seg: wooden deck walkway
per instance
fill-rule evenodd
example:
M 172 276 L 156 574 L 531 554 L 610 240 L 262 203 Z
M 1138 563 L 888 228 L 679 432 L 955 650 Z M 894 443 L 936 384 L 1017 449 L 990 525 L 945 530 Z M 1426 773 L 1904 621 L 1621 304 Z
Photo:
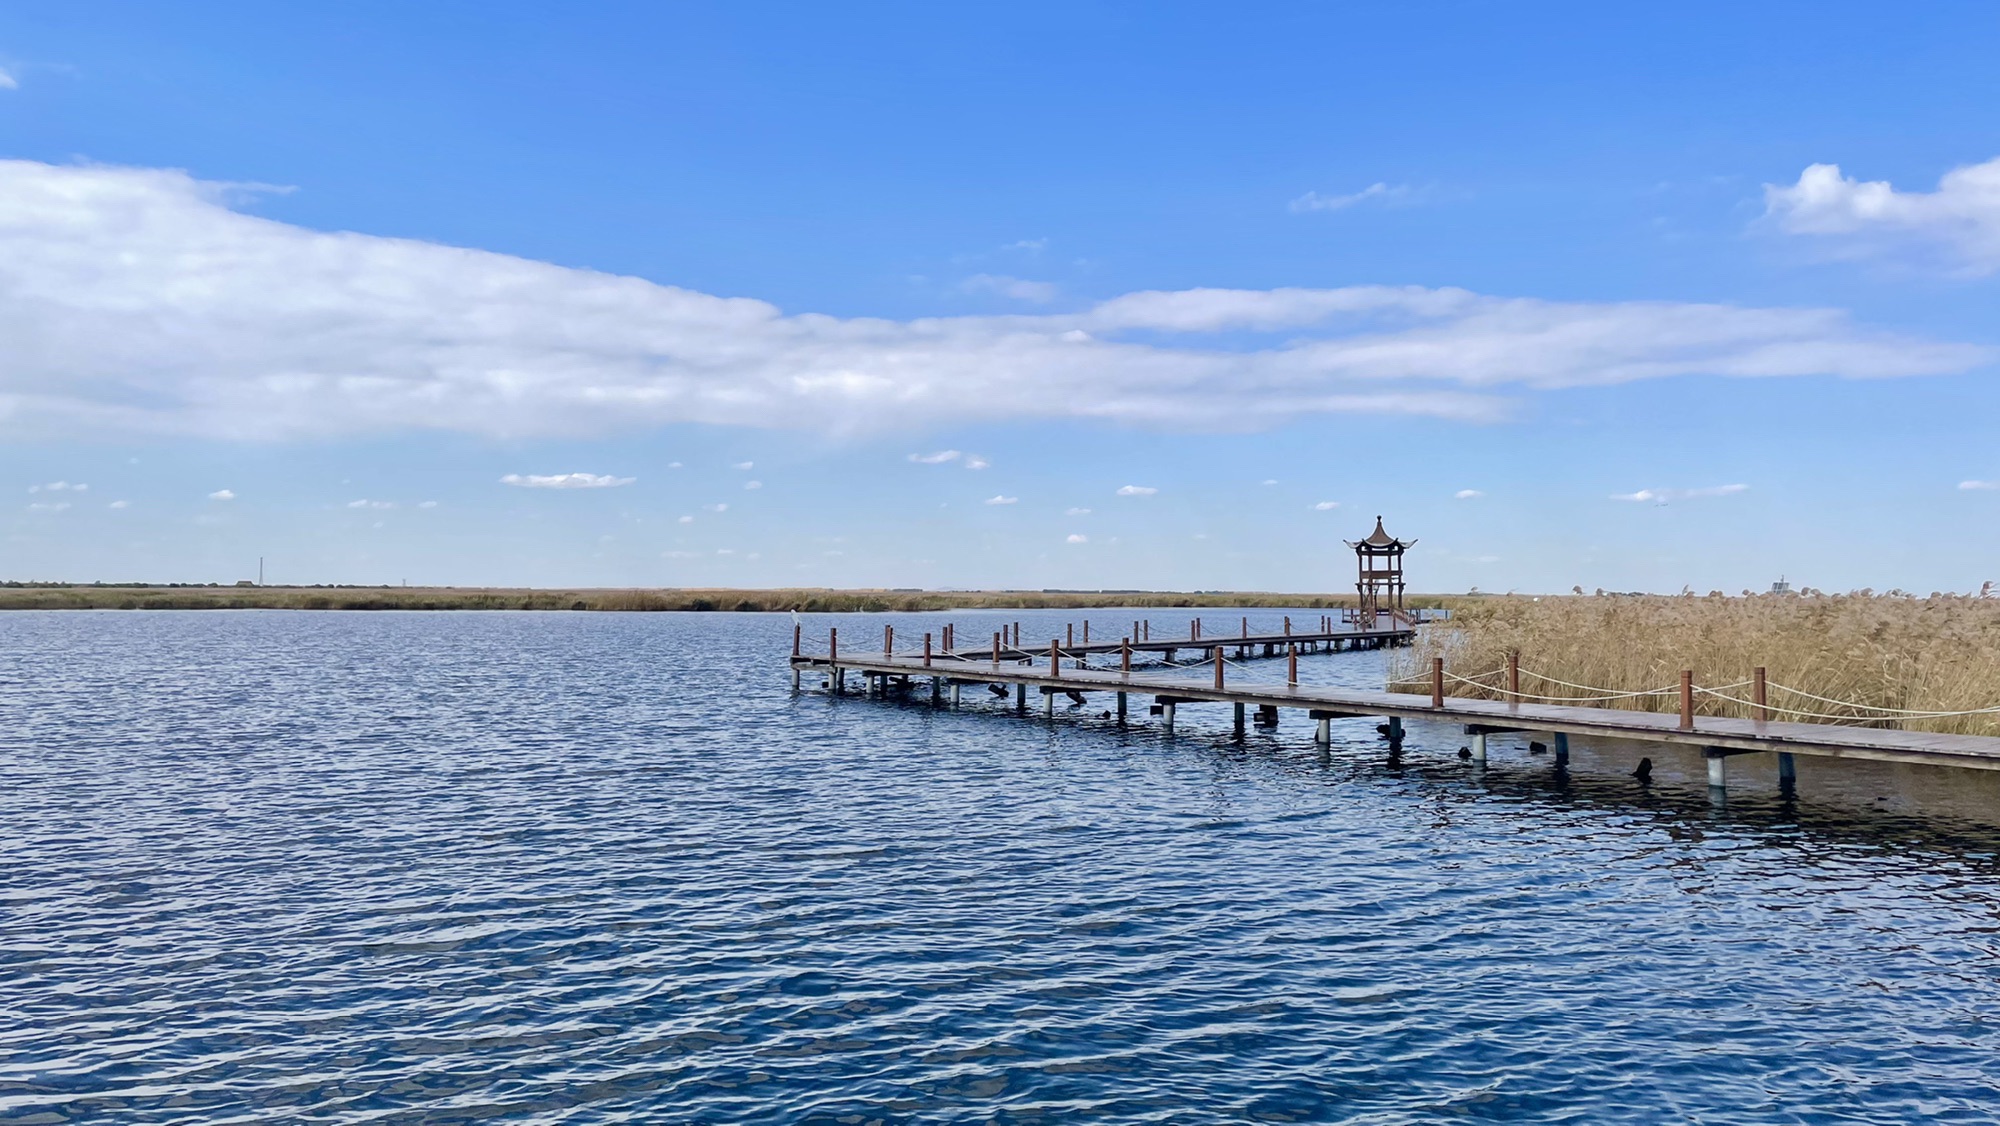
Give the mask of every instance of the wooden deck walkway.
M 1459 724 L 1473 737 L 1474 757 L 1484 762 L 1486 735 L 1505 732 L 1546 732 L 1554 738 L 1558 764 L 1566 760 L 1568 736 L 1610 738 L 1699 747 L 1707 757 L 1711 787 L 1725 786 L 1727 757 L 1758 752 L 1778 754 L 1781 780 L 1793 778 L 1793 754 L 1979 769 L 2000 769 L 2000 738 L 1804 723 L 1697 716 L 1691 729 L 1682 728 L 1679 715 L 1614 709 L 1446 697 L 1435 707 L 1430 695 L 1290 685 L 1246 679 L 1214 679 L 1182 673 L 1059 668 L 1023 663 L 1026 658 L 1049 656 L 1043 653 L 1003 652 L 1001 663 L 992 662 L 991 654 L 925 658 L 884 654 L 794 655 L 790 662 L 795 673 L 813 669 L 830 672 L 834 692 L 845 692 L 847 670 L 878 684 L 931 680 L 934 699 L 941 703 L 947 685 L 955 705 L 960 684 L 1012 686 L 1019 711 L 1031 690 L 1044 696 L 1044 714 L 1053 715 L 1055 696 L 1115 693 L 1117 717 L 1125 721 L 1129 695 L 1151 696 L 1166 731 L 1173 732 L 1177 705 L 1208 702 L 1234 705 L 1234 733 L 1243 734 L 1246 709 L 1257 708 L 1270 720 L 1283 709 L 1305 710 L 1318 723 L 1316 742 L 1329 743 L 1331 718 L 1387 717 L 1391 740 L 1400 738 L 1402 720 L 1441 720 Z M 1180 648 L 1235 646 L 1241 638 L 1178 639 Z

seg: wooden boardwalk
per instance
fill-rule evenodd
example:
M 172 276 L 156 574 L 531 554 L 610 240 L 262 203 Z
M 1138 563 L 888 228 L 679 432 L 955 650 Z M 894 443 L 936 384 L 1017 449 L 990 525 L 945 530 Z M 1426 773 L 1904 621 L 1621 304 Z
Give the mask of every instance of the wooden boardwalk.
M 1686 728 L 1679 715 L 1603 708 L 1444 697 L 1435 705 L 1431 695 L 1291 685 L 1219 675 L 1049 667 L 1026 662 L 1049 654 L 1010 649 L 995 663 L 990 653 L 919 656 L 856 653 L 831 656 L 793 655 L 793 673 L 810 670 L 829 672 L 835 693 L 844 692 L 849 670 L 880 686 L 893 681 L 904 687 L 929 679 L 934 700 L 943 703 L 946 687 L 955 705 L 961 684 L 1011 686 L 1017 709 L 1025 711 L 1029 693 L 1042 695 L 1044 714 L 1053 715 L 1055 696 L 1114 693 L 1118 719 L 1126 720 L 1130 695 L 1149 696 L 1166 732 L 1174 729 L 1177 706 L 1199 703 L 1232 704 L 1235 734 L 1243 734 L 1246 709 L 1257 709 L 1269 723 L 1283 710 L 1303 710 L 1318 723 L 1316 741 L 1330 742 L 1329 721 L 1336 718 L 1385 717 L 1391 740 L 1400 738 L 1404 719 L 1460 723 L 1473 738 L 1474 758 L 1484 762 L 1486 735 L 1505 732 L 1549 733 L 1556 745 L 1558 763 L 1565 762 L 1569 735 L 1700 747 L 1707 757 L 1711 787 L 1723 787 L 1727 757 L 1748 753 L 1778 753 L 1781 781 L 1793 778 L 1794 754 L 1979 769 L 2000 769 L 2000 738 L 1804 723 L 1699 716 Z M 1245 641 L 1262 646 L 1264 638 L 1177 638 L 1178 648 L 1233 647 Z

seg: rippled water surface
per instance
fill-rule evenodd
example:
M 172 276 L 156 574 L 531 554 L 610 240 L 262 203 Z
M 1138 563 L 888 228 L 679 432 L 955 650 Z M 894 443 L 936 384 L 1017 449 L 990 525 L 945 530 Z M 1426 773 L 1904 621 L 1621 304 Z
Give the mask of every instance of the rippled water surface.
M 1233 744 L 1224 708 L 1184 707 L 1177 736 L 1097 718 L 1103 703 L 1023 718 L 976 689 L 961 709 L 788 691 L 789 618 L 753 615 L 153 613 L 6 614 L 0 639 L 0 1120 L 26 1122 L 1188 1122 L 1192 1121 L 1989 1122 L 2000 1116 L 1995 789 L 1987 777 L 1802 759 L 1798 801 L 1781 800 L 1761 765 L 1737 759 L 1727 807 L 1710 804 L 1697 764 L 1653 748 L 1580 747 L 1566 776 L 1520 742 L 1498 739 L 1483 774 L 1457 757 L 1457 730 L 1413 724 L 1404 755 L 1391 761 L 1369 721 L 1341 721 L 1325 754 L 1301 717 Z M 1380 653 L 1302 657 L 1309 679 L 1379 685 Z M 944 617 L 839 618 L 844 639 L 934 630 Z M 1661 763 L 1651 788 L 1626 776 L 1641 752 Z M 958 613 L 963 636 L 985 637 L 1000 619 Z M 1063 619 L 1012 613 L 1049 637 Z

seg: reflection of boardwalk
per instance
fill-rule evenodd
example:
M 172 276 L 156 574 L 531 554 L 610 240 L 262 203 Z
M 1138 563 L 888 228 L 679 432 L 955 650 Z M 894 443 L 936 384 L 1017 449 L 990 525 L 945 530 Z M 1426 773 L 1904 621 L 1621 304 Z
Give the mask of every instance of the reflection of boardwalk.
M 1053 714 L 1055 696 L 1113 692 L 1120 721 L 1126 719 L 1129 694 L 1149 695 L 1166 732 L 1173 731 L 1177 705 L 1214 702 L 1234 705 L 1234 732 L 1243 733 L 1246 708 L 1257 708 L 1264 723 L 1275 723 L 1280 709 L 1303 709 L 1318 722 L 1317 740 L 1329 741 L 1328 721 L 1335 718 L 1387 717 L 1389 738 L 1400 739 L 1403 719 L 1437 719 L 1461 723 L 1474 738 L 1475 757 L 1484 759 L 1486 734 L 1511 731 L 1550 732 L 1562 762 L 1570 734 L 1702 747 L 1709 760 L 1711 785 L 1722 786 L 1726 757 L 1753 752 L 1779 753 L 1781 778 L 1790 778 L 1792 754 L 2000 770 L 2000 738 L 1701 716 L 1684 728 L 1682 718 L 1673 714 L 1319 687 L 1243 679 L 1215 661 L 1193 674 L 1049 667 L 1046 652 L 1007 651 L 997 660 L 966 655 L 924 657 L 875 654 L 792 657 L 793 670 L 829 670 L 834 693 L 845 692 L 847 670 L 859 673 L 876 689 L 929 679 L 933 699 L 942 703 L 946 686 L 955 704 L 958 684 L 1013 686 L 1017 709 L 1024 710 L 1030 690 L 1044 696 L 1044 714 Z M 1210 653 L 1267 639 L 1210 638 L 1176 640 L 1179 648 L 1205 647 Z

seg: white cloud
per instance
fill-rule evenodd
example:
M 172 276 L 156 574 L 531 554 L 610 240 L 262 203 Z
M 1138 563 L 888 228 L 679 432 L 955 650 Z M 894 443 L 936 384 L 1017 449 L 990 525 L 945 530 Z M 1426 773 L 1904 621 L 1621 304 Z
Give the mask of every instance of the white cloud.
M 114 510 L 122 510 L 130 507 L 130 501 L 121 499 L 109 503 L 107 507 Z
M 426 500 L 418 504 L 419 509 L 434 509 L 439 507 L 439 502 L 432 500 Z
M 1480 499 L 1486 495 L 1483 491 L 1475 489 L 1463 489 L 1458 491 L 1454 494 L 1454 498 L 1460 500 Z
M 714 513 L 722 513 L 727 511 L 730 506 L 726 503 L 714 503 L 703 506 L 705 510 Z
M 363 499 L 358 499 L 347 503 L 346 507 L 350 509 L 392 509 L 397 507 L 396 502 L 384 501 L 378 501 Z
M 1340 502 L 1328 500 L 1318 502 L 1312 506 L 1315 511 L 1329 511 L 1337 509 L 1341 507 Z
M 52 483 L 32 485 L 28 487 L 28 493 L 53 492 L 64 492 L 68 491 L 83 492 L 88 491 L 90 485 L 81 483 L 75 484 L 64 481 L 57 481 Z
M 1276 479 L 1266 479 L 1261 482 L 1261 485 L 1266 487 L 1275 486 L 1281 483 Z
M 752 461 L 742 461 L 744 462 L 733 463 L 733 468 L 740 471 L 747 471 L 753 469 L 755 463 Z
M 574 472 L 565 474 L 543 475 L 508 474 L 500 478 L 500 482 L 511 486 L 531 488 L 568 489 L 621 487 L 634 483 L 637 478 Z
M 1408 201 L 1414 195 L 1413 189 L 1406 185 L 1390 185 L 1383 182 L 1376 182 L 1361 190 L 1350 194 L 1324 196 L 1311 190 L 1289 202 L 1289 209 L 1295 213 L 1340 210 L 1371 200 L 1390 202 Z
M 1718 486 L 1684 489 L 1663 488 L 1659 489 L 1643 489 L 1627 494 L 1613 494 L 1610 499 L 1621 501 L 1645 503 L 1649 502 L 1664 505 L 1677 500 L 1732 495 L 1747 491 L 1750 487 L 1745 484 L 1728 484 Z
M 0 90 L 14 90 L 19 88 L 18 81 L 7 71 L 3 68 L 0 68 Z
M 919 454 L 913 453 L 908 456 L 908 460 L 914 463 L 929 465 L 945 464 L 959 459 L 962 455 L 960 451 L 953 449 L 949 449 L 927 454 Z
M 31 502 L 27 507 L 30 512 L 47 512 L 51 513 L 65 511 L 71 507 L 70 502 L 63 501 L 61 502 Z
M 699 553 L 691 551 L 679 550 L 669 550 L 662 553 L 664 558 L 675 559 L 688 559 L 697 557 Z
M 1088 542 L 1088 536 L 1081 534 L 1071 534 L 1066 537 L 1066 543 L 1071 544 L 1082 544 Z
M 1119 488 L 1115 494 L 1119 496 L 1152 496 L 1157 494 L 1159 490 L 1154 487 L 1126 485 Z
M 987 458 L 977 455 L 967 455 L 964 462 L 964 468 L 968 470 L 983 470 L 991 467 L 991 463 Z
M 1967 480 L 1959 483 L 1958 490 L 2000 490 L 2000 481 Z
M 683 463 L 679 461 L 673 461 L 667 464 L 667 469 L 679 469 L 683 467 Z
M 959 287 L 963 292 L 992 294 L 1020 301 L 1038 304 L 1044 304 L 1054 300 L 1060 289 L 1053 283 L 1027 280 L 1008 276 L 981 273 L 964 279 Z
M 982 502 L 988 506 L 1007 505 L 1012 505 L 1018 503 L 1018 497 L 1011 497 L 1003 495 L 997 495 Z
M 1862 255 L 1911 251 L 1942 256 L 1960 269 L 1983 274 L 2000 268 L 2000 157 L 1978 164 L 1959 167 L 1943 175 L 1935 192 L 1899 192 L 1887 181 L 1859 181 L 1846 177 L 1836 164 L 1815 164 L 1806 168 L 1793 186 L 1765 184 L 1766 217 L 1788 233 L 1823 237 L 1845 254 Z
M 746 490 L 757 490 L 763 488 L 763 483 L 759 480 L 752 480 L 745 483 L 742 487 Z
M 678 518 L 677 522 L 681 524 L 690 524 L 695 522 L 695 517 L 691 515 L 683 515 Z
M 1048 247 L 1050 240 L 1044 236 L 1043 238 L 1018 240 L 1003 247 L 1004 250 L 1019 251 L 1030 253 L 1039 253 Z
M 207 499 L 214 501 L 233 501 L 237 495 L 231 490 L 226 488 L 209 493 Z
M 838 433 L 1063 417 L 1195 430 L 1243 430 L 1287 424 L 1310 414 L 1416 415 L 1476 421 L 1504 418 L 1526 391 L 1691 375 L 1876 377 L 1965 372 L 1990 361 L 1992 349 L 1871 331 L 1836 310 L 1651 302 L 1554 302 L 1406 286 L 1128 293 L 1077 313 L 895 319 L 784 313 L 767 303 L 413 240 L 312 231 L 230 210 L 231 188 L 173 171 L 0 161 L 0 332 L 10 359 L 0 370 L 0 437 L 123 431 L 256 440 L 448 430 L 509 440 L 587 436 L 674 424 L 756 426 Z
M 1065 515 L 1070 516 L 1082 516 L 1092 514 L 1092 509 L 1085 507 L 1071 507 L 1065 511 Z

